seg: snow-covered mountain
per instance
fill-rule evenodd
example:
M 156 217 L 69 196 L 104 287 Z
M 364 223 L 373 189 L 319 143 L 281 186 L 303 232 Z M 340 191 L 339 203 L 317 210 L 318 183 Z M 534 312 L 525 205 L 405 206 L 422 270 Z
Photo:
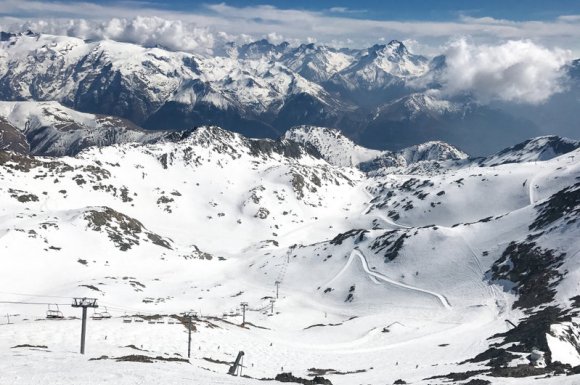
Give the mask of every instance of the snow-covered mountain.
M 286 41 L 277 45 L 270 43 L 266 38 L 242 45 L 241 46 L 234 43 L 229 43 L 225 50 L 228 57 L 250 60 L 259 60 L 263 59 L 272 60 L 277 60 L 290 49 L 289 45 Z
M 498 146 L 504 147 L 542 133 L 540 129 L 528 120 L 515 117 L 499 109 L 479 104 L 468 98 L 445 99 L 435 90 L 407 95 L 384 104 L 375 109 L 368 124 L 357 138 L 361 145 L 376 148 L 377 143 L 389 143 L 390 149 L 397 150 L 421 142 L 439 140 L 452 144 L 473 155 L 484 156 L 497 151 Z
M 314 147 L 328 163 L 336 166 L 355 167 L 363 163 L 379 157 L 386 152 L 367 149 L 356 144 L 351 140 L 344 136 L 339 130 L 329 128 L 310 126 L 298 126 L 288 130 L 285 134 L 285 138 L 303 144 L 307 144 Z
M 426 74 L 429 69 L 429 60 L 423 56 L 411 54 L 400 41 L 392 41 L 386 45 L 375 45 L 362 53 L 359 58 L 341 71 L 331 76 L 326 83 L 327 88 L 339 94 L 348 100 L 356 100 L 358 104 L 367 108 L 373 108 L 388 101 L 405 96 L 413 91 L 406 82 Z
M 551 135 L 553 136 L 544 136 L 531 139 L 505 149 L 481 160 L 481 165 L 492 166 L 509 163 L 533 162 L 549 160 L 562 155 L 572 152 L 580 147 L 580 141 L 573 140 Z
M 338 128 L 362 145 L 380 150 L 396 151 L 420 142 L 442 140 L 471 153 L 483 156 L 530 137 L 542 134 L 547 114 L 478 105 L 465 98 L 449 99 L 437 91 L 436 74 L 444 68 L 445 58 L 440 56 L 431 60 L 411 52 L 399 40 L 365 49 L 339 49 L 317 44 L 305 44 L 295 47 L 285 43 L 275 44 L 262 40 L 242 45 L 231 44 L 219 55 L 209 57 L 112 41 L 86 41 L 70 37 L 29 33 L 4 33 L 0 40 L 0 99 L 8 101 L 56 101 L 69 108 L 88 113 L 121 117 L 145 129 L 182 130 L 202 125 L 218 125 L 251 137 L 277 138 L 292 126 L 311 125 Z M 534 124 L 528 117 L 532 117 L 543 125 Z M 574 105 L 576 98 L 572 96 L 568 104 Z M 569 118 L 573 105 L 564 115 Z
M 420 162 L 456 160 L 467 159 L 469 155 L 446 143 L 434 141 L 408 147 L 396 152 L 371 150 L 358 145 L 343 135 L 339 130 L 321 127 L 305 126 L 297 126 L 286 132 L 285 138 L 302 144 L 309 145 L 316 149 L 325 160 L 334 166 L 358 167 L 366 171 L 387 167 L 405 167 Z
M 189 128 L 195 125 L 217 123 L 234 126 L 250 135 L 277 137 L 279 128 L 294 124 L 292 119 L 295 115 L 304 122 L 317 123 L 336 120 L 354 108 L 335 99 L 319 85 L 305 79 L 281 64 L 264 59 L 256 60 L 242 60 L 222 57 L 206 58 L 190 54 L 109 41 L 89 42 L 74 38 L 48 35 L 21 34 L 11 36 L 0 43 L 0 97 L 4 100 L 42 100 L 58 101 L 77 110 L 123 117 L 149 128 Z M 308 115 L 308 108 L 317 113 Z
M 538 148 L 559 140 L 539 138 L 505 152 L 520 153 L 515 163 L 488 166 L 443 143 L 426 143 L 395 154 L 408 164 L 365 174 L 357 166 L 387 154 L 356 146 L 337 131 L 314 127 L 296 127 L 281 140 L 253 139 L 209 125 L 153 143 L 129 143 L 85 149 L 74 157 L 45 158 L 0 151 L 0 190 L 1 314 L 12 314 L 11 325 L 0 325 L 0 375 L 34 382 L 61 360 L 76 363 L 58 371 L 62 382 L 78 383 L 85 365 L 123 378 L 136 370 L 146 377 L 169 371 L 177 384 L 196 378 L 208 382 L 235 383 L 240 379 L 223 375 L 239 350 L 244 350 L 246 383 L 272 380 L 283 371 L 309 380 L 320 374 L 335 384 L 405 382 L 420 384 L 442 384 L 461 379 L 506 384 L 573 384 L 580 360 L 577 302 L 579 277 L 580 149 L 564 148 L 561 155 L 536 161 Z M 65 316 L 78 316 L 79 310 L 64 305 L 74 296 L 94 296 L 115 318 L 99 321 L 89 320 L 88 358 L 72 354 L 78 343 L 79 320 L 31 321 L 43 317 L 47 307 L 36 303 L 58 303 Z M 176 314 L 197 309 L 191 365 L 179 361 L 187 350 L 187 334 Z M 530 368 L 527 358 L 533 352 L 543 357 L 539 366 Z M 247 302 L 246 324 L 241 326 L 240 302 Z M 138 359 L 157 361 L 140 367 L 123 359 Z
M 398 152 L 405 161 L 406 165 L 417 163 L 423 161 L 437 161 L 456 160 L 467 159 L 468 155 L 464 152 L 446 143 L 438 141 L 433 142 L 428 142 L 403 149 Z
M 168 134 L 161 132 L 148 132 L 141 129 L 126 119 L 78 112 L 62 106 L 57 102 L 0 102 L 0 115 L 1 129 L 3 133 L 0 137 L 0 148 L 18 152 L 56 156 L 67 155 L 73 155 L 88 147 L 134 142 L 146 143 L 156 141 Z
M 342 50 L 338 50 L 325 46 L 321 46 L 313 44 L 304 44 L 285 54 L 281 59 L 284 63 L 289 68 L 298 73 L 307 79 L 317 83 L 321 83 L 327 81 L 334 75 L 345 69 L 354 62 L 358 58 Z
M 385 45 L 375 45 L 369 48 L 359 59 L 344 70 L 333 82 L 342 82 L 343 86 L 349 89 L 357 89 L 370 90 L 378 88 L 384 88 L 394 84 L 399 79 L 411 78 L 418 77 L 425 74 L 429 68 L 429 60 L 425 57 L 418 55 L 411 54 L 401 42 L 394 40 Z
M 415 121 L 421 119 L 428 119 L 443 120 L 446 114 L 464 113 L 472 106 L 437 98 L 435 95 L 427 93 L 415 93 L 386 104 L 378 108 L 374 120 L 379 119 L 383 116 L 387 116 L 392 120 L 399 121 L 408 120 Z

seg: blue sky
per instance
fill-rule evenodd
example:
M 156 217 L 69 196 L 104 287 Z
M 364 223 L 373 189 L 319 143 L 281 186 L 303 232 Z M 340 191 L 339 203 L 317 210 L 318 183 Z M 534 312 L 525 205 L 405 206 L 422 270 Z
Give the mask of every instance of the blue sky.
M 401 1 L 383 0 L 291 0 L 237 0 L 215 1 L 179 0 L 135 0 L 135 7 L 146 6 L 185 12 L 202 11 L 205 4 L 225 3 L 232 6 L 241 7 L 264 5 L 270 5 L 284 9 L 298 9 L 324 12 L 331 10 L 355 18 L 363 18 L 367 17 L 385 20 L 428 20 L 439 21 L 455 19 L 461 14 L 476 17 L 490 17 L 498 19 L 506 19 L 518 21 L 529 20 L 547 20 L 563 15 L 576 14 L 580 13 L 580 1 L 576 0 L 408 0 Z M 88 0 L 99 5 L 104 3 L 117 4 L 122 2 L 113 0 Z M 66 0 L 63 2 L 78 3 L 78 0 Z M 129 0 L 124 3 L 132 2 Z

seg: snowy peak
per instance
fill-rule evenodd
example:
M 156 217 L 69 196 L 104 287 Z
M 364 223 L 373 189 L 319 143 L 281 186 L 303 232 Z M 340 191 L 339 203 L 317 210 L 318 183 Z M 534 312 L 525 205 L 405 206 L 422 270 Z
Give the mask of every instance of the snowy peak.
M 580 80 L 580 59 L 577 59 L 572 61 L 568 67 L 568 72 L 570 76 L 571 77 L 576 80 Z
M 397 154 L 404 158 L 407 165 L 423 161 L 437 161 L 458 160 L 467 159 L 469 155 L 455 147 L 447 143 L 440 141 L 432 141 L 413 146 L 400 150 Z
M 11 151 L 22 154 L 30 153 L 30 147 L 26 138 L 22 132 L 11 123 L 7 121 L 5 117 L 0 117 L 0 150 Z
M 411 55 L 404 44 L 397 40 L 392 40 L 386 45 L 375 45 L 369 49 L 369 53 L 377 57 L 384 57 L 391 61 L 396 62 L 402 60 Z
M 415 93 L 386 104 L 380 107 L 375 115 L 375 119 L 385 116 L 390 120 L 398 121 L 409 120 L 416 120 L 422 118 L 431 118 L 438 119 L 449 113 L 454 113 L 461 112 L 464 107 L 461 104 L 437 98 L 435 95 L 427 93 Z
M 39 36 L 40 35 L 30 30 L 28 30 L 24 32 L 12 33 L 13 32 L 0 31 L 0 42 L 11 41 L 16 40 L 14 39 L 22 36 L 35 37 Z
M 251 60 L 262 60 L 260 59 L 274 60 L 278 59 L 289 49 L 289 43 L 283 42 L 277 45 L 271 43 L 265 39 L 260 40 L 245 44 L 241 46 L 232 45 L 229 51 L 230 56 L 237 58 Z
M 401 100 L 409 113 L 411 119 L 421 114 L 425 114 L 433 116 L 440 116 L 446 113 L 458 112 L 462 108 L 459 104 L 437 98 L 433 95 L 430 95 L 426 93 L 415 93 Z
M 394 56 L 395 54 L 399 56 L 408 55 L 409 53 L 405 45 L 401 42 L 397 40 L 392 40 L 387 44 L 387 48 L 392 54 L 390 55 Z
M 308 144 L 315 148 L 326 161 L 335 166 L 350 167 L 358 167 L 365 171 L 373 171 L 380 168 L 397 167 L 403 167 L 420 162 L 429 161 L 439 162 L 443 161 L 468 159 L 468 155 L 455 147 L 444 142 L 438 141 L 433 141 L 409 147 L 396 152 L 372 150 L 358 145 L 335 129 L 310 126 L 299 126 L 291 129 L 285 134 L 285 138 L 303 144 Z
M 354 57 L 343 52 L 338 51 L 325 46 L 321 46 L 313 44 L 303 44 L 283 56 L 282 60 L 286 66 L 308 79 L 315 82 L 322 82 L 327 80 L 333 75 L 339 72 L 350 65 L 354 61 Z
M 333 86 L 353 92 L 359 92 L 366 91 L 366 94 L 360 94 L 356 98 L 369 98 L 368 91 L 381 92 L 377 97 L 376 101 L 370 98 L 372 103 L 392 99 L 393 95 L 406 94 L 404 90 L 406 81 L 423 75 L 429 71 L 429 60 L 423 56 L 411 54 L 402 43 L 394 41 L 386 45 L 375 45 L 363 52 L 347 67 L 333 76 L 329 80 Z M 383 93 L 388 90 L 392 92 Z
M 422 56 L 411 54 L 402 43 L 394 40 L 386 45 L 375 45 L 368 49 L 367 55 L 363 56 L 358 63 L 353 66 L 353 69 L 362 70 L 365 68 L 376 67 L 394 76 L 403 77 L 413 77 L 423 75 L 428 69 L 428 59 Z
M 379 156 L 367 162 L 363 162 L 358 167 L 365 172 L 373 172 L 380 171 L 383 173 L 389 173 L 393 171 L 389 168 L 397 168 L 399 172 L 403 172 L 407 174 L 428 174 L 441 168 L 441 162 L 456 161 L 464 160 L 469 158 L 468 154 L 449 144 L 441 141 L 430 141 L 418 145 L 414 145 L 400 150 L 396 152 L 385 151 Z
M 361 163 L 375 158 L 381 155 L 381 151 L 367 149 L 356 144 L 351 140 L 346 137 L 338 130 L 329 128 L 310 126 L 297 126 L 287 131 L 284 138 L 290 140 L 303 144 L 308 144 L 315 148 L 326 161 L 336 166 L 353 167 Z
M 238 133 L 223 129 L 217 126 L 201 126 L 189 131 L 166 134 L 161 140 L 148 147 L 154 152 L 163 155 L 158 155 L 165 167 L 180 158 L 186 164 L 197 164 L 199 156 L 194 156 L 195 153 L 206 152 L 225 157 L 229 160 L 236 160 L 244 157 L 264 159 L 292 159 L 296 160 L 304 158 L 320 159 L 319 153 L 311 146 L 284 139 L 277 140 L 248 138 Z
M 543 136 L 527 140 L 514 146 L 505 149 L 480 161 L 480 165 L 492 166 L 509 163 L 518 163 L 542 161 L 548 160 L 572 152 L 580 147 L 580 141 L 578 141 L 553 135 L 548 136 Z

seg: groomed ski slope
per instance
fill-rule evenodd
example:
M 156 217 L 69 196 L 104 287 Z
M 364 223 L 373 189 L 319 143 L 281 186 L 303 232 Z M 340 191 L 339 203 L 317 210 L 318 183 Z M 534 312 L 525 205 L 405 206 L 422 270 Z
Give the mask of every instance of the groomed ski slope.
M 451 309 L 451 306 L 446 298 L 440 294 L 401 283 L 393 280 L 379 273 L 374 272 L 370 270 L 365 256 L 358 249 L 354 249 L 349 257 L 349 258 L 343 269 L 331 280 L 324 286 L 329 286 L 346 271 L 352 262 L 358 258 L 364 270 L 371 278 L 374 282 L 378 283 L 377 280 L 385 282 L 392 285 L 435 297 L 439 300 L 442 306 L 447 309 Z

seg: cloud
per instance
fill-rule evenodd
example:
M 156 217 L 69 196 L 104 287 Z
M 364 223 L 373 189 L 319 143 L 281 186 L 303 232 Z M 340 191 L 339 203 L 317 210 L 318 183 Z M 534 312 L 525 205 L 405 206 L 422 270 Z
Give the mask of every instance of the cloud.
M 563 15 L 558 17 L 558 20 L 565 22 L 573 23 L 577 23 L 580 22 L 580 15 Z
M 352 9 L 345 7 L 332 7 L 327 10 L 332 13 L 347 14 L 359 14 L 366 13 L 369 11 L 362 9 Z
M 439 47 L 451 38 L 462 36 L 468 36 L 479 43 L 488 43 L 512 39 L 531 39 L 544 45 L 565 47 L 580 55 L 580 19 L 575 15 L 564 15 L 553 20 L 539 21 L 517 21 L 461 16 L 457 19 L 445 21 L 418 21 L 376 20 L 363 17 L 364 13 L 344 7 L 336 7 L 321 11 L 311 11 L 300 9 L 283 9 L 268 5 L 237 7 L 223 3 L 199 5 L 188 11 L 176 11 L 165 8 L 156 8 L 152 2 L 121 1 L 99 4 L 75 1 L 0 0 L 0 28 L 13 30 L 28 27 L 40 32 L 63 33 L 83 38 L 105 38 L 150 45 L 159 44 L 171 49 L 197 52 L 201 53 L 219 49 L 223 35 L 237 41 L 265 38 L 270 34 L 291 42 L 315 41 L 340 46 L 358 47 L 372 45 L 381 39 L 414 40 L 430 54 L 436 54 Z
M 484 103 L 496 100 L 536 104 L 546 101 L 550 96 L 563 90 L 565 78 L 562 69 L 571 58 L 571 52 L 559 49 L 549 49 L 527 40 L 510 41 L 496 45 L 479 45 L 471 43 L 464 39 L 460 39 L 448 45 L 445 52 L 447 66 L 440 80 L 443 86 L 440 92 L 449 95 L 467 93 L 471 94 Z
M 130 19 L 115 18 L 105 21 L 97 21 L 82 19 L 70 19 L 66 20 L 54 19 L 19 21 L 5 21 L 0 24 L 3 30 L 26 30 L 39 31 L 50 34 L 70 36 L 93 40 L 101 40 L 106 39 L 134 43 L 150 47 L 161 46 L 170 50 L 194 52 L 202 54 L 212 54 L 214 49 L 228 41 L 247 39 L 244 35 L 232 36 L 226 33 L 218 33 L 210 31 L 207 27 L 197 27 L 178 20 L 168 20 L 155 17 L 138 17 Z

